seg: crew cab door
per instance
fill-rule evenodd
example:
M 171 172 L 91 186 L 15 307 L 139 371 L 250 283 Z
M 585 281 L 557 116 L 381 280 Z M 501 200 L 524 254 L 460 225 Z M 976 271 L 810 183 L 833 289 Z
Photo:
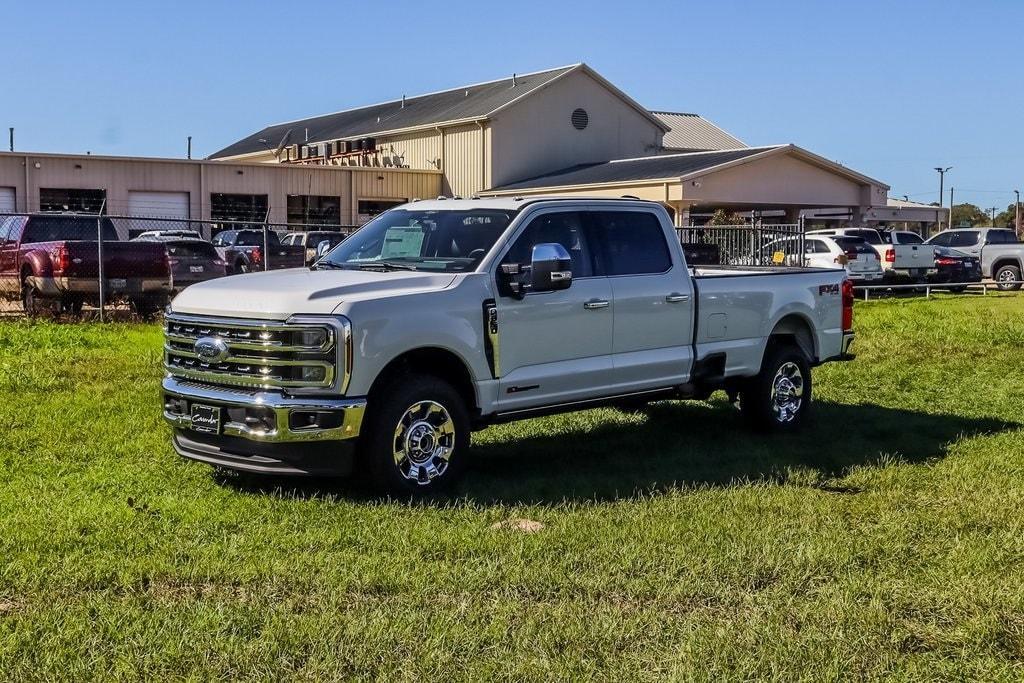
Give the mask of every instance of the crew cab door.
M 664 226 L 655 212 L 629 208 L 618 210 L 602 210 L 588 213 L 590 243 L 598 273 L 607 275 L 612 290 L 613 304 L 612 393 L 625 393 L 678 385 L 688 381 L 692 367 L 694 292 L 691 278 L 682 260 L 681 249 L 669 247 L 669 240 L 676 240 L 675 231 L 669 226 Z
M 496 349 L 499 384 L 498 408 L 502 412 L 538 406 L 574 402 L 605 393 L 601 388 L 608 384 L 612 365 L 612 291 L 607 278 L 594 276 L 593 259 L 584 231 L 582 214 L 574 211 L 545 211 L 531 219 L 499 261 L 495 276 L 499 284 L 496 300 L 498 342 Z M 571 258 L 572 284 L 565 290 L 527 293 L 521 298 L 515 297 L 501 285 L 500 264 L 529 264 L 533 246 L 544 243 L 559 243 L 567 250 Z

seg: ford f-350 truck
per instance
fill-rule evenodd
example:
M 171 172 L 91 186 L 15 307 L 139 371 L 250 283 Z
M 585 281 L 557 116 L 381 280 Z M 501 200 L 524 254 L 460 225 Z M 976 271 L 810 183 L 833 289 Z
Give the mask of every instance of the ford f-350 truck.
M 600 405 L 677 398 L 703 399 L 723 388 L 757 428 L 787 432 L 804 423 L 812 400 L 812 366 L 851 357 L 853 292 L 843 270 L 781 267 L 688 268 L 667 211 L 656 203 L 624 199 L 502 199 L 417 201 L 381 214 L 308 268 L 233 276 L 191 286 L 174 300 L 166 318 L 164 416 L 173 428 L 173 445 L 181 456 L 225 468 L 257 473 L 343 475 L 355 467 L 380 489 L 401 494 L 429 492 L 453 480 L 467 460 L 471 432 L 493 423 Z

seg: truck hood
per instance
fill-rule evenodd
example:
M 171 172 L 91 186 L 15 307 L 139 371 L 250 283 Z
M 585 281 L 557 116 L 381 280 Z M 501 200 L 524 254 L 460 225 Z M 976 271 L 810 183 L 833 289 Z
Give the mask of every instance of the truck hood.
M 173 300 L 171 307 L 175 313 L 282 320 L 296 314 L 330 314 L 343 302 L 386 297 L 444 289 L 452 283 L 456 276 L 452 274 L 397 271 L 383 272 L 347 270 L 325 270 L 311 271 L 305 267 L 224 277 L 196 284 L 187 288 Z

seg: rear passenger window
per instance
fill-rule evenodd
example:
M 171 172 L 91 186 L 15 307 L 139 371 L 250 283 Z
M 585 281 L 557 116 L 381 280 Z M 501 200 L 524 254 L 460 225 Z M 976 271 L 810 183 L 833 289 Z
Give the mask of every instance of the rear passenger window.
M 671 268 L 671 258 L 661 223 L 654 214 L 643 212 L 609 211 L 591 213 L 591 243 L 596 255 L 598 273 L 609 276 L 661 273 Z

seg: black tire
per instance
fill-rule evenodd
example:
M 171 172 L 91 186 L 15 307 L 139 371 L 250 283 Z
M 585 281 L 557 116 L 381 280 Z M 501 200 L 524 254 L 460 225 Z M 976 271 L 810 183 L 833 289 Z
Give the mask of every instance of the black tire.
M 158 297 L 146 296 L 134 297 L 129 301 L 135 313 L 143 320 L 150 320 L 155 317 L 162 307 L 162 299 Z
M 243 261 L 238 261 L 235 266 L 235 274 L 244 274 L 250 272 L 249 264 Z
M 357 456 L 360 472 L 376 492 L 405 497 L 430 495 L 450 485 L 462 473 L 470 441 L 471 428 L 468 410 L 462 397 L 452 385 L 436 376 L 414 374 L 396 377 L 372 393 L 359 439 Z M 450 419 L 452 431 L 450 435 L 430 429 L 435 425 L 446 425 Z M 427 413 L 438 405 L 443 412 Z M 405 425 L 404 431 L 399 436 L 400 423 Z
M 30 318 L 45 317 L 52 317 L 56 313 L 58 306 L 55 302 L 42 298 L 35 286 L 25 281 L 22 285 L 22 305 L 26 316 Z
M 72 316 L 77 317 L 81 316 L 84 305 L 84 301 L 82 297 L 78 296 L 68 296 L 61 300 L 61 311 Z
M 999 267 L 993 275 L 997 285 L 997 289 L 1001 291 L 1016 291 L 1021 289 L 1021 271 L 1018 266 L 1006 264 Z
M 812 381 L 810 365 L 804 353 L 796 346 L 786 343 L 770 343 L 765 355 L 760 373 L 746 381 L 740 392 L 740 406 L 743 416 L 752 427 L 761 431 L 788 433 L 799 430 L 806 420 L 812 404 Z M 793 389 L 799 390 L 799 401 L 792 402 Z M 776 400 L 780 392 L 787 392 L 789 399 Z M 776 389 L 777 381 L 781 385 Z

